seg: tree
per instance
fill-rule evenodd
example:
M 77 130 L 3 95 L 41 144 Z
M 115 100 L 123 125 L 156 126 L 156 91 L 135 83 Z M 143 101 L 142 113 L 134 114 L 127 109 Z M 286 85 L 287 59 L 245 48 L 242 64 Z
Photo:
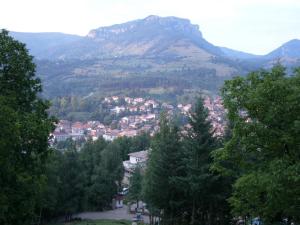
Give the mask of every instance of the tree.
M 41 208 L 40 214 L 41 218 L 39 219 L 47 220 L 59 215 L 63 213 L 60 206 L 62 203 L 60 197 L 60 192 L 62 183 L 61 182 L 62 166 L 64 162 L 64 156 L 62 152 L 57 150 L 53 149 L 49 155 L 48 159 L 45 166 L 45 187 L 42 193 L 40 202 Z
M 129 181 L 130 185 L 129 189 L 128 198 L 129 201 L 135 201 L 137 205 L 137 208 L 139 208 L 139 202 L 142 198 L 142 182 L 143 178 L 142 173 L 140 166 L 137 166 L 134 171 L 134 172 L 130 178 Z
M 93 174 L 90 179 L 91 179 L 90 196 L 93 197 L 93 200 L 90 199 L 93 204 L 97 210 L 103 210 L 111 207 L 111 202 L 115 194 L 119 191 L 123 177 L 123 171 L 124 173 L 121 155 L 121 150 L 119 145 L 113 142 L 105 146 L 105 148 L 100 153 L 100 162 L 95 164 L 94 165 L 94 170 Z
M 101 210 L 106 207 L 107 207 L 106 198 L 103 198 L 100 190 L 103 190 L 102 186 L 107 186 L 107 183 L 103 182 L 102 175 L 102 153 L 108 144 L 103 138 L 99 138 L 96 142 L 88 141 L 84 146 L 82 150 L 80 155 L 81 161 L 83 165 L 83 171 L 85 179 L 84 185 L 85 193 L 84 203 L 83 204 L 86 210 Z M 112 188 L 109 185 L 108 189 Z
M 222 177 L 218 174 L 211 171 L 210 169 L 212 162 L 211 152 L 218 146 L 218 141 L 214 136 L 214 132 L 212 128 L 210 120 L 208 118 L 208 110 L 204 107 L 202 98 L 198 98 L 189 118 L 189 123 L 191 127 L 188 131 L 187 135 L 184 140 L 184 144 L 186 155 L 186 169 L 187 173 L 186 180 L 186 185 L 188 188 L 188 208 L 190 208 L 190 224 L 217 224 L 218 222 L 225 223 L 225 219 L 228 214 L 228 205 L 225 199 L 229 197 L 230 184 Z
M 104 150 L 102 153 L 101 157 L 102 169 L 107 172 L 110 173 L 110 176 L 116 184 L 117 184 L 120 188 L 124 173 L 123 162 L 121 155 L 121 151 L 120 147 L 117 143 L 113 142 L 111 142 Z
M 262 70 L 248 74 L 246 78 L 238 77 L 225 83 L 222 92 L 224 100 L 224 104 L 228 111 L 228 116 L 233 126 L 231 139 L 226 143 L 225 147 L 218 152 L 216 159 L 216 164 L 229 174 L 233 174 L 238 177 L 234 185 L 233 196 L 229 199 L 235 215 L 249 215 L 253 217 L 260 216 L 266 223 L 279 222 L 284 218 L 288 218 L 288 222 L 299 222 L 300 187 L 300 153 L 299 149 L 300 143 L 299 135 L 300 127 L 300 94 L 300 69 L 295 70 L 294 76 L 286 76 L 285 69 L 279 65 L 275 65 L 270 72 Z M 225 167 L 228 165 L 237 165 L 234 167 Z
M 70 220 L 73 214 L 83 209 L 82 205 L 84 193 L 84 175 L 82 169 L 82 165 L 79 158 L 79 153 L 74 146 L 66 150 L 63 155 L 63 161 L 60 170 L 60 180 L 61 184 L 59 187 L 59 194 L 58 198 L 60 202 L 58 206 L 60 212 L 63 212 L 65 216 L 65 220 L 68 221 Z
M 118 145 L 120 145 L 119 146 L 121 150 L 122 158 L 124 161 L 129 159 L 128 153 L 136 152 L 146 150 L 150 147 L 150 135 L 147 133 L 144 132 L 134 137 L 129 137 L 123 136 L 125 137 L 120 137 L 114 140 L 114 143 Z
M 148 164 L 146 171 L 143 194 L 147 205 L 154 209 L 158 209 L 161 213 L 163 224 L 170 224 L 178 222 L 182 219 L 181 210 L 181 206 L 184 196 L 182 192 L 182 188 L 178 182 L 178 178 L 184 176 L 184 170 L 182 158 L 182 151 L 178 127 L 168 121 L 165 114 L 163 114 L 160 121 L 160 131 L 155 136 L 152 141 Z
M 0 33 L 0 120 L 1 124 L 0 129 L 0 187 L 0 224 L 26 224 L 33 220 L 37 209 L 38 196 L 42 188 L 42 173 L 43 163 L 47 157 L 48 149 L 48 137 L 53 128 L 54 120 L 48 117 L 47 110 L 49 107 L 49 103 L 39 97 L 42 90 L 41 81 L 35 77 L 35 66 L 24 44 L 20 43 L 9 36 L 7 31 L 3 30 Z

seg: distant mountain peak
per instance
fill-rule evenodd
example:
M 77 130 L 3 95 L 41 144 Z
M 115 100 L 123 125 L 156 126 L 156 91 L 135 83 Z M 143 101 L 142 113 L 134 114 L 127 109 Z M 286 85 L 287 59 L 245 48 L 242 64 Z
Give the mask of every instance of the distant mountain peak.
M 173 16 L 169 16 L 163 17 L 155 15 L 150 15 L 145 18 L 140 20 L 140 21 L 151 22 L 159 22 L 164 23 L 162 22 L 168 23 L 172 22 L 183 23 L 187 25 L 192 25 L 190 21 L 189 19 L 182 18 Z M 194 25 L 192 26 L 197 26 L 195 27 L 199 28 L 198 25 Z
M 293 39 L 285 43 L 265 56 L 268 58 L 274 58 L 272 59 L 278 58 L 276 59 L 283 58 L 300 58 L 300 40 L 298 39 Z
M 120 24 L 116 24 L 111 26 L 100 27 L 92 30 L 88 33 L 87 37 L 93 38 L 97 38 L 102 39 L 109 35 L 118 35 L 123 34 L 127 32 L 134 32 L 134 34 L 129 34 L 132 35 L 139 33 L 140 35 L 142 32 L 147 35 L 151 32 L 153 34 L 159 34 L 169 32 L 176 32 L 196 35 L 198 38 L 202 38 L 202 34 L 199 29 L 198 25 L 191 24 L 190 20 L 171 16 L 167 17 L 162 17 L 154 15 L 151 15 L 143 19 L 135 20 Z
M 150 21 L 159 19 L 162 18 L 156 15 L 150 15 L 145 18 L 144 19 L 144 20 L 149 21 Z
M 284 45 L 288 45 L 299 44 L 300 43 L 300 39 L 293 39 L 289 41 L 284 44 Z
M 223 55 L 222 51 L 217 47 L 211 44 L 204 39 L 198 25 L 193 24 L 187 19 L 170 16 L 166 17 L 162 17 L 154 15 L 151 15 L 146 18 L 135 20 L 120 24 L 116 24 L 111 26 L 100 27 L 92 30 L 88 33 L 87 38 L 93 42 L 93 48 L 97 48 L 99 50 L 94 54 L 105 56 L 112 56 L 137 55 L 141 56 L 163 54 L 164 55 L 174 54 L 174 49 L 180 48 L 184 51 L 194 51 L 186 49 L 197 48 L 199 52 L 203 50 L 209 54 L 218 55 Z

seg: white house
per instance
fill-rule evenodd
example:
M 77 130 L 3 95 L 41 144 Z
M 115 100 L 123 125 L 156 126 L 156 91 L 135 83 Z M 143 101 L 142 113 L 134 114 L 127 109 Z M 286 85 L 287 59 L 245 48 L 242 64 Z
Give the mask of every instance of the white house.
M 125 161 L 123 161 L 124 170 L 125 170 L 123 181 L 124 184 L 128 185 L 129 183 L 129 179 L 137 166 L 144 168 L 148 159 L 148 150 L 146 150 L 144 151 L 134 152 L 129 154 L 129 160 Z
M 131 164 L 136 164 L 147 161 L 148 157 L 148 151 L 147 150 L 143 151 L 135 152 L 128 154 L 130 158 L 129 160 Z
M 53 137 L 56 141 L 61 142 L 59 141 L 64 141 L 71 137 L 68 133 L 64 132 L 56 132 L 56 130 L 53 134 Z
M 119 107 L 120 106 L 117 106 L 113 108 L 112 107 L 111 111 L 117 114 L 118 114 L 126 110 L 127 109 L 123 106 Z

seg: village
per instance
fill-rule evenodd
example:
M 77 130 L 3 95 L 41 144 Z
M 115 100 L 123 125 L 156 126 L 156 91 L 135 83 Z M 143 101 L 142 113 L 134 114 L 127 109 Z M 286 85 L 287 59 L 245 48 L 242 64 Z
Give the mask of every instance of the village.
M 76 141 L 84 141 L 91 140 L 95 141 L 100 137 L 107 141 L 113 141 L 118 138 L 123 137 L 134 137 L 145 132 L 153 136 L 159 129 L 159 122 L 160 114 L 163 110 L 170 116 L 174 116 L 177 112 L 186 122 L 192 110 L 192 104 L 181 104 L 173 105 L 151 99 L 113 96 L 104 98 L 103 103 L 108 105 L 112 115 L 118 116 L 124 114 L 128 116 L 123 116 L 118 120 L 112 121 L 110 125 L 105 125 L 99 121 L 89 121 L 83 122 L 75 121 L 61 120 L 56 124 L 56 128 L 52 135 L 52 144 L 65 141 L 69 139 Z M 112 207 L 114 210 L 123 208 L 125 196 L 127 195 L 130 184 L 130 178 L 133 174 L 137 166 L 145 171 L 149 153 L 149 149 L 140 149 L 140 151 L 134 152 L 128 154 L 128 160 L 123 161 L 124 174 L 122 182 L 123 191 L 117 193 L 112 200 Z M 224 113 L 224 109 L 221 98 L 218 96 L 215 98 L 206 97 L 203 102 L 208 111 L 208 117 L 211 122 L 212 127 L 215 136 L 219 137 L 223 135 L 225 127 Z M 144 203 L 140 202 L 140 209 L 137 208 L 136 203 L 129 204 L 129 212 L 135 214 L 138 210 L 147 211 L 144 207 Z M 189 127 L 189 123 L 184 123 L 182 132 Z
M 133 137 L 143 133 L 149 133 L 152 137 L 159 128 L 159 119 L 161 111 L 166 111 L 168 115 L 174 115 L 177 111 L 183 118 L 187 118 L 192 108 L 192 104 L 181 104 L 173 105 L 151 99 L 113 96 L 104 98 L 103 103 L 110 105 L 110 113 L 114 115 L 120 115 L 125 113 L 126 115 L 117 120 L 112 121 L 110 125 L 105 125 L 99 121 L 90 121 L 82 122 L 76 121 L 60 120 L 56 125 L 56 129 L 52 134 L 53 142 L 57 142 L 64 141 L 70 138 L 74 140 L 87 140 L 89 139 L 96 140 L 101 137 L 108 141 L 112 141 L 119 137 Z M 224 110 L 221 98 L 217 96 L 214 98 L 206 97 L 204 100 L 204 106 L 208 109 L 210 122 L 211 121 L 215 136 L 223 136 L 225 124 L 224 115 Z

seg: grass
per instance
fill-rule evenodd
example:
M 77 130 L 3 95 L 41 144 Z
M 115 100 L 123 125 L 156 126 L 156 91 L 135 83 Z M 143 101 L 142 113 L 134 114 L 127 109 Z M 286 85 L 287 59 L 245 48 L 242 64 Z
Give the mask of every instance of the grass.
M 49 224 L 50 225 L 131 225 L 131 222 L 127 220 L 84 220 L 80 221 L 65 223 Z

